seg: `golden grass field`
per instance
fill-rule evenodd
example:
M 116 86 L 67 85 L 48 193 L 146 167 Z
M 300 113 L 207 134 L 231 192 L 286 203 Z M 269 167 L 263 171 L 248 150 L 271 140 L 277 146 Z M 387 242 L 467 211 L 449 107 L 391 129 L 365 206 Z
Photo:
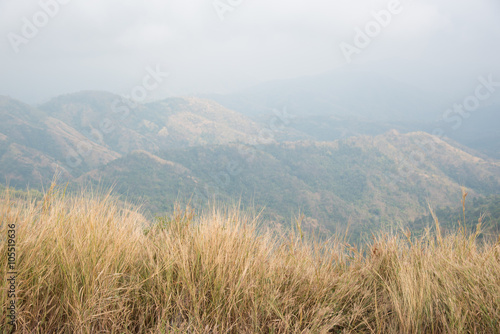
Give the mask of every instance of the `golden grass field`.
M 53 186 L 41 199 L 15 199 L 6 190 L 0 197 L 1 240 L 0 249 L 0 277 L 7 277 L 7 232 L 9 224 L 16 224 L 16 312 L 18 333 L 500 333 L 500 240 L 479 244 L 475 235 L 468 235 L 462 231 L 443 236 L 433 230 L 418 238 L 403 235 L 380 234 L 362 249 L 350 246 L 341 236 L 325 242 L 303 235 L 299 228 L 286 232 L 259 227 L 259 221 L 236 210 L 215 208 L 195 215 L 191 209 L 180 210 L 152 225 L 135 209 L 124 206 L 106 194 L 97 195 L 65 196 L 62 189 Z M 9 332 L 7 280 L 1 279 L 0 324 L 4 333 Z

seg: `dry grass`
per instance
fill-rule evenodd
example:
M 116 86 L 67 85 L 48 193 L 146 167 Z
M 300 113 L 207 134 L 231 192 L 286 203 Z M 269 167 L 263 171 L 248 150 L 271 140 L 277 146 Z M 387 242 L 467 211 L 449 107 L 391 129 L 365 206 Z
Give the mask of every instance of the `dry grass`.
M 257 223 L 235 210 L 213 210 L 194 217 L 191 210 L 179 210 L 169 219 L 163 219 L 153 227 L 137 212 L 120 206 L 110 197 L 93 198 L 89 195 L 67 197 L 52 187 L 41 201 L 12 201 L 6 191 L 0 200 L 1 238 L 0 253 L 6 254 L 7 223 L 17 225 L 17 324 L 19 333 L 348 333 L 356 332 L 393 333 L 500 333 L 500 242 L 478 246 L 474 235 L 466 236 L 462 233 L 440 237 L 428 233 L 419 239 L 382 235 L 374 239 L 365 251 L 353 248 L 339 240 L 322 243 L 304 240 L 299 233 L 281 233 L 257 230 Z M 2 279 L 0 322 L 4 332 L 8 332 L 6 280 Z M 1 277 L 6 277 L 7 259 L 3 254 L 0 258 Z

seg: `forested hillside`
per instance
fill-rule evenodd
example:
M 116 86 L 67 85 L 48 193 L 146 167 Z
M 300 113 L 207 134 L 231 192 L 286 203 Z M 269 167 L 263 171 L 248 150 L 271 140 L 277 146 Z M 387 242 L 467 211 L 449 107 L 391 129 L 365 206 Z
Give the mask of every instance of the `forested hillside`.
M 23 189 L 27 187 L 40 188 L 49 184 L 56 174 L 59 183 L 68 183 L 70 191 L 90 185 L 113 189 L 115 194 L 142 206 L 148 216 L 153 216 L 171 211 L 175 202 L 188 202 L 197 207 L 204 207 L 211 201 L 240 204 L 247 209 L 261 212 L 264 219 L 273 224 L 287 224 L 301 216 L 305 227 L 328 233 L 348 230 L 356 240 L 378 229 L 407 227 L 409 223 L 428 213 L 427 203 L 440 207 L 457 205 L 462 185 L 468 189 L 471 199 L 499 193 L 500 162 L 444 137 L 440 138 L 424 132 L 401 133 L 388 127 L 383 135 L 345 135 L 342 139 L 323 141 L 314 138 L 313 133 L 292 123 L 298 120 L 284 110 L 275 113 L 270 122 L 251 118 L 206 99 L 192 98 L 173 98 L 139 105 L 113 94 L 102 92 L 82 92 L 60 96 L 36 108 L 4 96 L 0 100 L 0 176 L 12 186 Z M 362 132 L 370 131 L 370 126 L 380 129 L 388 124 L 353 121 L 331 118 L 325 131 L 329 133 L 329 126 L 353 129 L 366 126 Z

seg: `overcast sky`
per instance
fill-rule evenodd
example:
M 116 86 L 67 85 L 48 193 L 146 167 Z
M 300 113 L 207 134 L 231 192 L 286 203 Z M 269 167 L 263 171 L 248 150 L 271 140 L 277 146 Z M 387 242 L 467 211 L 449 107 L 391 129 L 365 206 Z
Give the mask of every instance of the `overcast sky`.
M 477 76 L 500 72 L 500 2 L 496 0 L 437 0 L 407 1 L 351 0 L 216 0 L 165 0 L 143 1 L 119 0 L 52 0 L 32 1 L 0 0 L 0 95 L 7 95 L 32 103 L 41 102 L 60 94 L 90 89 L 126 94 L 142 82 L 148 67 L 171 73 L 150 97 L 215 92 L 228 92 L 264 81 L 321 73 L 341 68 L 358 68 L 386 74 L 415 85 L 435 90 L 457 87 L 474 87 Z M 356 28 L 365 29 L 367 25 L 372 28 L 369 45 L 352 54 L 352 62 L 348 63 L 339 45 L 355 45 Z M 389 24 L 375 26 L 373 13 L 393 8 Z

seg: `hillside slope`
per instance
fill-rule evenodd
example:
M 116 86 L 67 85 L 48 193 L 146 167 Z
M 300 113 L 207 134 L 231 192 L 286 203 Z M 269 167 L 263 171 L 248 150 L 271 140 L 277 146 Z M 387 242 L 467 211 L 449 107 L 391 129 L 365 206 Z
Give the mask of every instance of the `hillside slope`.
M 36 108 L 6 97 L 0 98 L 0 177 L 16 187 L 40 187 L 49 183 L 57 172 L 61 182 L 69 181 L 72 187 L 88 183 L 113 186 L 116 192 L 137 202 L 141 202 L 150 214 L 169 211 L 176 200 L 190 200 L 201 206 L 214 199 L 226 202 L 240 202 L 247 207 L 265 208 L 264 217 L 269 220 L 288 224 L 298 213 L 303 214 L 308 225 L 325 230 L 345 229 L 349 222 L 354 235 L 383 227 L 403 225 L 427 213 L 427 201 L 436 206 L 449 206 L 458 202 L 462 185 L 469 189 L 472 197 L 499 193 L 500 161 L 482 155 L 449 139 L 443 140 L 423 132 L 401 133 L 393 130 L 377 136 L 360 135 L 341 140 L 323 142 L 303 139 L 309 137 L 282 127 L 284 114 L 275 115 L 270 125 L 259 124 L 212 101 L 196 98 L 176 98 L 135 106 L 118 96 L 103 92 L 81 92 L 62 96 Z M 298 140 L 284 142 L 288 135 Z M 344 126 L 339 120 L 339 130 Z
M 420 238 L 397 233 L 376 235 L 360 248 L 347 243 L 341 235 L 323 242 L 300 230 L 262 228 L 261 220 L 237 210 L 212 207 L 205 211 L 179 210 L 150 222 L 133 207 L 120 205 L 110 196 L 101 197 L 92 192 L 70 197 L 63 188 L 51 187 L 42 200 L 17 196 L 0 189 L 0 232 L 5 237 L 10 226 L 16 225 L 16 248 L 6 242 L 0 243 L 0 253 L 5 254 L 18 250 L 14 265 L 17 272 L 14 278 L 8 271 L 12 264 L 7 256 L 0 257 L 0 275 L 8 278 L 0 280 L 0 291 L 15 290 L 16 330 L 9 326 L 11 297 L 0 299 L 0 330 L 4 332 L 29 333 L 217 333 L 387 333 L 498 333 L 500 329 L 500 250 L 498 241 L 480 243 L 475 236 L 452 233 L 443 236 L 433 231 Z
M 40 106 L 45 113 L 66 123 L 112 150 L 123 154 L 136 150 L 144 150 L 152 152 L 167 148 L 211 144 L 223 144 L 236 141 L 245 141 L 247 137 L 255 136 L 258 132 L 259 126 L 249 119 L 212 101 L 198 98 L 171 98 L 160 101 L 144 104 L 138 104 L 113 94 L 102 92 L 85 91 L 78 93 L 59 96 Z
M 299 142 L 264 145 L 257 147 L 241 145 L 208 146 L 160 151 L 155 158 L 134 154 L 123 157 L 81 179 L 99 180 L 105 184 L 117 183 L 121 193 L 141 197 L 154 212 L 169 210 L 168 204 L 177 199 L 192 200 L 201 205 L 214 198 L 227 202 L 236 202 L 240 199 L 245 206 L 266 207 L 264 215 L 269 219 L 287 223 L 295 214 L 303 213 L 310 226 L 321 226 L 331 230 L 338 228 L 345 229 L 347 222 L 351 222 L 353 233 L 358 236 L 362 229 L 370 230 L 406 223 L 428 212 L 427 201 L 436 206 L 452 205 L 458 203 L 462 185 L 468 187 L 471 197 L 497 193 L 500 189 L 500 166 L 498 161 L 482 159 L 465 152 L 438 138 L 425 133 L 400 134 L 393 131 L 377 137 L 362 137 L 332 142 Z M 408 157 L 422 150 L 422 142 L 432 148 L 418 164 L 410 165 Z M 171 162 L 161 164 L 158 159 Z

